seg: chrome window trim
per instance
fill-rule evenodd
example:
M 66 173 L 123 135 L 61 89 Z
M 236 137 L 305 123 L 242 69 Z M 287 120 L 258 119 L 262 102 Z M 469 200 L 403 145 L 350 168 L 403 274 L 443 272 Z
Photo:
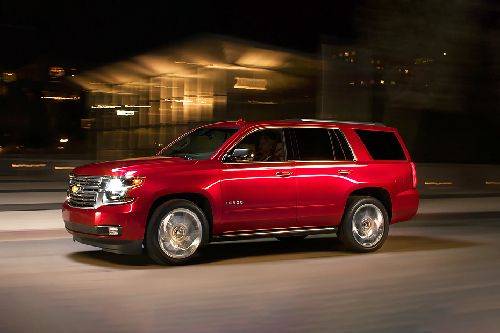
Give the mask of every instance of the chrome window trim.
M 347 138 L 342 130 L 337 126 L 328 127 L 313 125 L 302 125 L 280 126 L 265 126 L 258 125 L 251 130 L 239 140 L 232 145 L 220 158 L 220 162 L 226 165 L 231 164 L 239 164 L 262 163 L 276 163 L 299 162 L 357 162 L 358 159 L 351 144 Z M 288 159 L 288 152 L 286 151 L 286 161 L 270 162 L 264 162 L 260 161 L 252 162 L 225 162 L 224 159 L 228 153 L 230 151 L 234 148 L 245 138 L 249 135 L 259 130 L 268 129 L 279 129 L 283 130 L 282 136 L 284 136 L 284 129 L 307 128 L 313 128 L 331 130 L 338 130 L 344 137 L 345 141 L 346 141 L 353 156 L 353 160 L 320 160 L 308 161 L 292 159 Z M 286 149 L 286 143 L 284 140 L 285 146 L 285 151 Z M 333 150 L 333 143 L 332 148 Z

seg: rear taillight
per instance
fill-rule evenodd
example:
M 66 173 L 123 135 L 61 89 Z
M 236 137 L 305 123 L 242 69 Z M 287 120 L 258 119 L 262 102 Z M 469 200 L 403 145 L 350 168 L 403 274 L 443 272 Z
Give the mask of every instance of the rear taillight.
M 412 186 L 415 190 L 417 187 L 417 179 L 416 168 L 415 163 L 411 162 L 410 165 L 411 165 L 412 179 Z

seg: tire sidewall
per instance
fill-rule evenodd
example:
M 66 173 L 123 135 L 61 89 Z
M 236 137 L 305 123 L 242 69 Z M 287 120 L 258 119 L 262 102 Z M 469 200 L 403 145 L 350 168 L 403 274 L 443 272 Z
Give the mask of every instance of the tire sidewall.
M 348 201 L 347 209 L 342 222 L 339 235 L 342 241 L 348 248 L 350 250 L 358 252 L 370 252 L 375 251 L 382 247 L 388 237 L 389 227 L 389 219 L 387 211 L 384 205 L 378 200 L 372 197 L 353 197 Z M 357 242 L 353 235 L 352 229 L 353 217 L 358 208 L 366 204 L 370 204 L 374 205 L 381 210 L 384 221 L 384 232 L 382 237 L 379 242 L 371 247 L 365 247 Z
M 179 199 L 175 199 L 165 202 L 156 208 L 149 221 L 145 237 L 146 239 L 146 248 L 149 255 L 154 261 L 160 264 L 175 264 L 177 265 L 186 263 L 198 256 L 201 248 L 208 243 L 209 235 L 209 225 L 204 213 L 200 208 L 191 201 Z M 193 254 L 185 258 L 176 258 L 168 256 L 161 248 L 158 239 L 158 229 L 163 218 L 169 214 L 172 210 L 177 208 L 183 208 L 191 211 L 197 215 L 201 223 L 202 229 L 202 238 L 199 246 Z

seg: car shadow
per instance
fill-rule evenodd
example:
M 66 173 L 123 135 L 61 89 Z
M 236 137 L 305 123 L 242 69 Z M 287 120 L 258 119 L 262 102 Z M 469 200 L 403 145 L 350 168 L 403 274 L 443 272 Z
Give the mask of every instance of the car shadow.
M 190 262 L 190 265 L 197 264 L 243 264 L 317 258 L 329 258 L 372 254 L 360 254 L 344 251 L 340 243 L 335 237 L 329 236 L 308 238 L 293 244 L 286 243 L 271 239 L 249 241 L 214 243 L 210 244 L 204 249 L 199 257 Z M 98 250 L 90 251 L 75 252 L 68 255 L 71 260 L 84 264 L 110 268 L 123 269 L 149 268 L 156 269 L 172 268 L 175 266 L 163 266 L 157 265 L 145 255 L 133 256 L 121 255 Z M 478 243 L 465 241 L 421 236 L 406 236 L 397 235 L 389 237 L 383 248 L 375 253 L 389 253 L 419 251 L 429 251 L 462 248 L 478 245 Z

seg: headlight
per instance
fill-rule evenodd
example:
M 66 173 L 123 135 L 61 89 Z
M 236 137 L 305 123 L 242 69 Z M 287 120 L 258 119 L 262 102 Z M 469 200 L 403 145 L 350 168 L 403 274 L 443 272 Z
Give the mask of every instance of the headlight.
M 118 177 L 111 177 L 104 180 L 104 189 L 103 204 L 124 203 L 128 202 L 132 199 L 128 195 L 129 190 L 133 188 L 141 186 L 144 182 L 144 178 L 134 177 L 130 178 Z

